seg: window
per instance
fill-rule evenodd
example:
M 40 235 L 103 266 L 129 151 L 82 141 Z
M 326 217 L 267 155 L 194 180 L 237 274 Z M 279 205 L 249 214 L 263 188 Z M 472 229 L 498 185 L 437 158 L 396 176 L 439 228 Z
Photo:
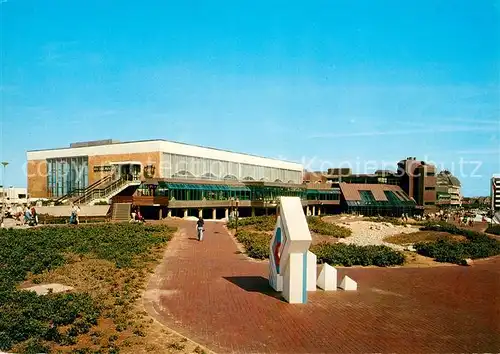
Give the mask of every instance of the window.
M 435 172 L 428 172 L 427 171 L 426 176 L 432 177 L 430 176 L 435 176 Z
M 425 202 L 425 205 L 435 205 L 435 202 Z
M 370 191 L 359 191 L 360 197 L 361 197 L 361 201 L 366 204 L 371 204 L 375 203 L 376 200 L 375 199 L 372 192 Z
M 88 185 L 88 158 L 85 156 L 81 157 L 61 158 L 51 159 L 47 159 L 47 188 L 49 196 L 56 197 L 63 196 L 78 189 L 85 189 Z
M 426 190 L 430 191 L 435 190 L 435 187 L 425 187 L 425 191 Z

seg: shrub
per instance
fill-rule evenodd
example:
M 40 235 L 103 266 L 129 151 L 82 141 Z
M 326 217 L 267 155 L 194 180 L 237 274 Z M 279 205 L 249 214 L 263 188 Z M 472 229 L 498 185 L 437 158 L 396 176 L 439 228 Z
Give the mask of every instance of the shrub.
M 316 254 L 319 263 L 327 263 L 331 265 L 351 266 L 356 265 L 368 266 L 370 265 L 383 266 L 402 265 L 405 261 L 404 255 L 400 252 L 394 250 L 389 247 L 381 245 L 375 246 L 360 246 L 349 244 L 343 244 L 339 243 L 335 244 L 325 243 L 321 243 L 311 247 L 311 251 Z
M 250 232 L 246 230 L 241 230 L 236 235 L 237 240 L 243 245 L 248 256 L 258 259 L 264 259 L 269 258 L 269 249 L 271 237 L 270 235 L 264 233 Z
M 500 225 L 492 225 L 488 227 L 485 232 L 488 233 L 498 235 L 500 235 Z
M 500 254 L 500 242 L 490 237 L 484 233 L 474 231 L 460 228 L 454 225 L 444 222 L 438 222 L 434 223 L 430 222 L 425 224 L 422 230 L 427 230 L 447 232 L 452 234 L 465 236 L 467 240 L 462 242 L 459 241 L 445 240 L 440 239 L 435 242 L 425 243 L 419 243 L 415 244 L 415 248 L 418 253 L 422 255 L 434 258 L 437 262 L 447 262 L 459 264 L 466 264 L 465 259 L 469 258 L 476 259 L 489 257 Z
M 23 352 L 48 352 L 42 348 L 53 342 L 63 345 L 71 345 L 76 342 L 78 336 L 89 331 L 102 313 L 102 304 L 98 303 L 87 293 L 49 294 L 42 297 L 33 292 L 16 289 L 16 284 L 25 279 L 29 272 L 36 274 L 47 272 L 68 262 L 68 253 L 103 259 L 113 262 L 117 268 L 126 267 L 144 268 L 151 259 L 151 249 L 168 241 L 174 230 L 163 226 L 154 226 L 106 224 L 102 225 L 82 225 L 77 227 L 57 226 L 28 229 L 0 229 L 0 350 L 7 351 L 18 344 Z
M 254 226 L 255 229 L 261 231 L 273 231 L 275 227 L 276 223 L 276 216 L 259 216 L 255 217 L 239 218 L 238 221 L 238 227 L 250 226 Z M 235 229 L 236 227 L 236 221 L 233 217 L 227 224 L 228 228 Z
M 347 228 L 327 222 L 323 221 L 318 217 L 308 217 L 307 219 L 310 231 L 317 233 L 322 235 L 333 236 L 337 238 L 343 238 L 347 237 L 351 235 L 351 230 Z

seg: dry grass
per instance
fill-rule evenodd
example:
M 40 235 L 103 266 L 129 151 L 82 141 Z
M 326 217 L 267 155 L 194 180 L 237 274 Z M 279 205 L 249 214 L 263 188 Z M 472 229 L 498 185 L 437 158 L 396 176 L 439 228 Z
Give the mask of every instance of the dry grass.
M 464 241 L 467 239 L 463 236 L 453 235 L 449 233 L 445 232 L 423 231 L 418 231 L 418 232 L 406 234 L 401 234 L 389 236 L 383 239 L 386 242 L 400 245 L 404 245 L 413 244 L 419 242 L 434 242 L 440 239 L 452 240 L 457 241 Z
M 180 353 L 209 352 L 194 343 L 171 331 L 156 321 L 145 311 L 141 300 L 144 289 L 155 266 L 162 257 L 165 247 L 158 247 L 151 251 L 157 261 L 150 263 L 146 269 L 140 270 L 132 268 L 117 269 L 114 263 L 108 261 L 83 257 L 75 255 L 68 255 L 69 263 L 55 270 L 31 277 L 21 287 L 39 283 L 59 283 L 72 286 L 79 292 L 89 292 L 104 308 L 104 312 L 98 323 L 89 333 L 79 336 L 76 344 L 69 346 L 60 346 L 56 345 L 51 348 L 54 352 L 68 353 L 75 349 L 84 349 L 90 352 L 99 351 L 114 353 L 118 348 L 120 353 Z

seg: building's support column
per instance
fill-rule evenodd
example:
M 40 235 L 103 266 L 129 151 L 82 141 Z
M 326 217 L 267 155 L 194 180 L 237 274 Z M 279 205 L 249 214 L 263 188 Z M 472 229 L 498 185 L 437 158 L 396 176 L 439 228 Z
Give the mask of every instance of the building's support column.
M 201 207 L 198 211 L 198 217 L 201 218 L 203 217 L 203 210 Z
M 265 215 L 268 216 L 268 209 L 266 206 L 265 211 Z
M 321 216 L 321 207 L 318 207 L 318 216 Z
M 251 216 L 254 217 L 255 217 L 255 209 L 253 206 L 251 209 Z
M 163 216 L 162 213 L 163 215 L 163 211 L 161 207 L 159 209 L 159 220 L 162 220 Z
M 306 208 L 306 216 L 310 216 L 311 214 L 310 208 L 308 205 Z
M 172 216 L 172 210 L 170 209 L 168 209 L 167 216 L 169 218 L 173 217 Z
M 316 206 L 313 205 L 312 210 L 312 216 L 316 216 Z
M 184 209 L 184 218 L 187 218 L 188 216 L 188 209 Z
M 214 208 L 212 212 L 212 219 L 216 220 L 216 208 Z
M 225 208 L 225 218 L 228 219 L 229 219 L 229 209 L 227 208 Z

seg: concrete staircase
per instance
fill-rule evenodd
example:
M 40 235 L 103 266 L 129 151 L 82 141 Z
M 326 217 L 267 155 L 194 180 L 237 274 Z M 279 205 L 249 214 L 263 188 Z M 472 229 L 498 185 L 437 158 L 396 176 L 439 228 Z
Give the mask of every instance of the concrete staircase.
M 131 217 L 131 203 L 115 203 L 113 204 L 112 217 L 112 221 L 119 222 L 126 222 L 130 221 Z

